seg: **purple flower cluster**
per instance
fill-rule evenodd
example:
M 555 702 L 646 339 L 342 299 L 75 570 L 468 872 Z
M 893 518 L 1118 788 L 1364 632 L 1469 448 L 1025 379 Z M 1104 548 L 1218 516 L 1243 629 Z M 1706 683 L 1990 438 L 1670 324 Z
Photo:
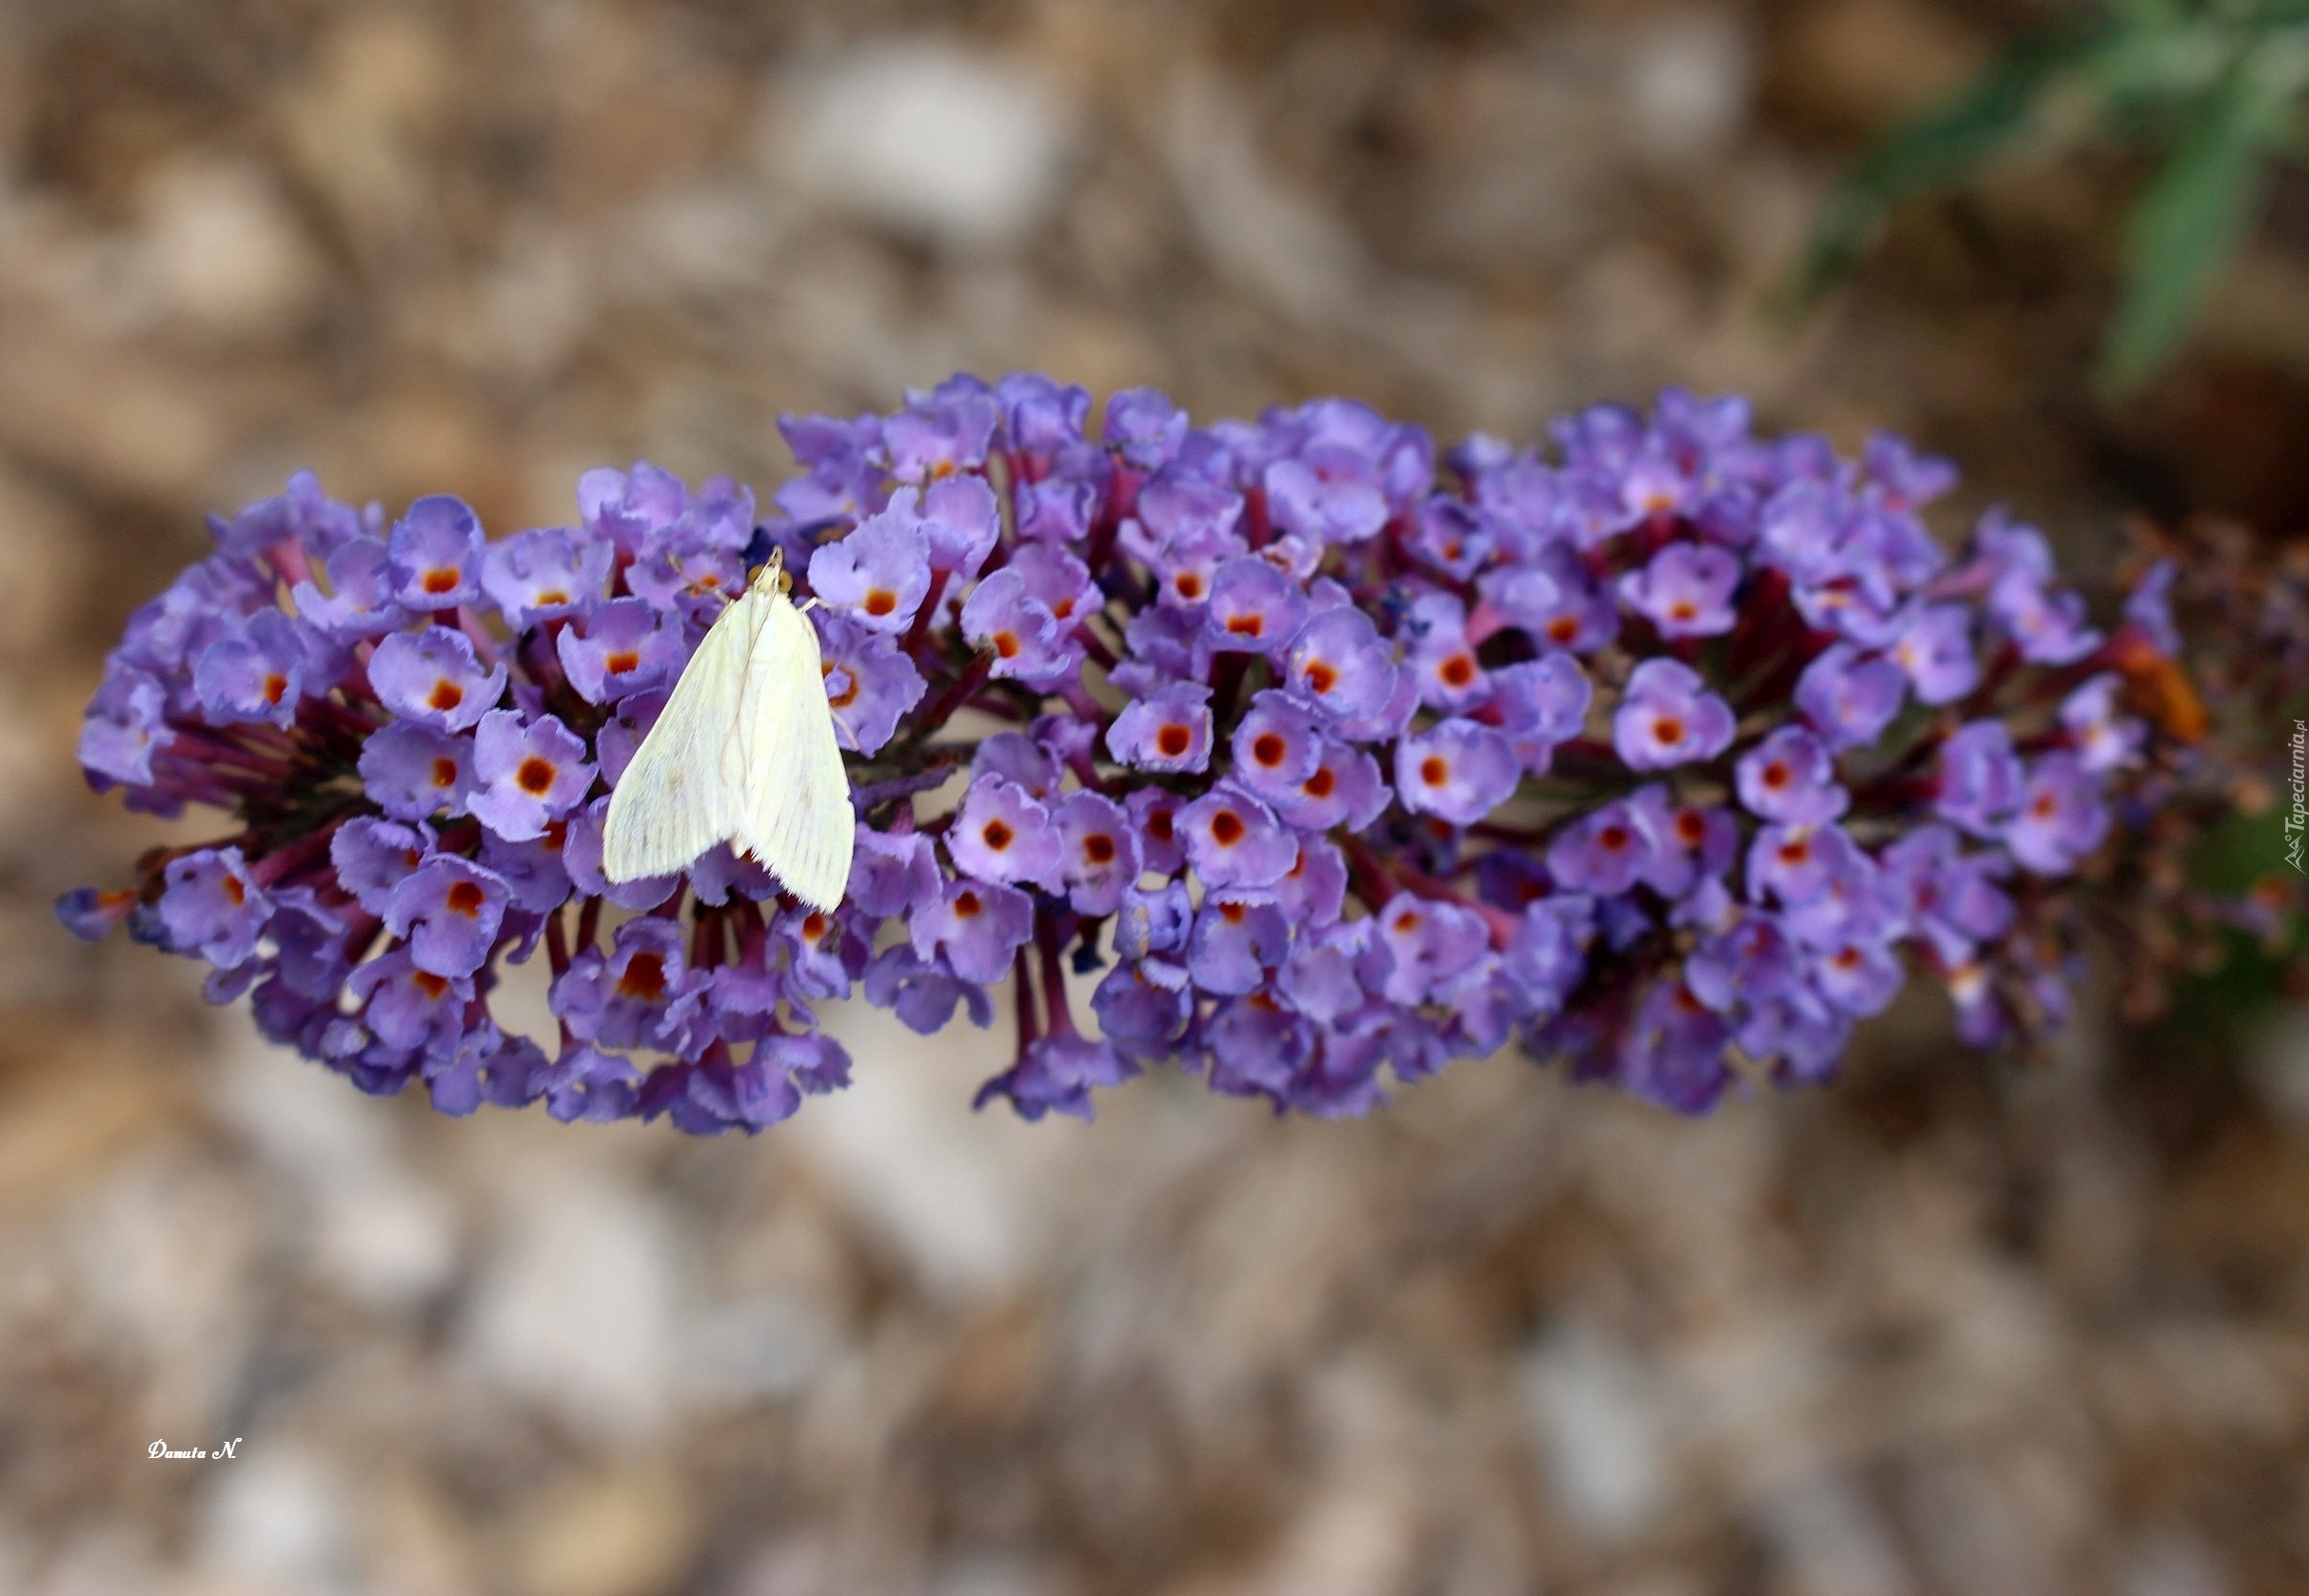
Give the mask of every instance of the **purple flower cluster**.
M 1088 1117 L 1093 1093 L 1160 1062 L 1286 1110 L 1359 1114 L 1402 1083 L 1511 1043 L 1682 1111 L 1704 1112 L 1740 1076 L 1817 1081 L 1919 963 L 1945 980 L 1966 1036 L 1984 1043 L 2060 1010 L 2061 971 L 2041 931 L 2052 889 L 2102 843 L 2115 784 L 2165 749 L 2124 707 L 2131 673 L 2174 648 L 2156 577 L 2104 638 L 2055 578 L 2043 538 L 1993 513 L 1952 560 L 1918 516 L 1954 472 L 1881 436 L 1853 463 L 1815 437 L 1754 438 L 1744 402 L 1665 392 L 1652 413 L 1603 405 L 1557 424 L 1553 457 L 1476 436 L 1439 459 L 1427 433 L 1336 399 L 1200 428 L 1152 389 L 1113 395 L 1095 432 L 1086 391 L 1019 373 L 993 384 L 959 375 L 887 415 L 782 423 L 800 467 L 759 522 L 750 493 L 719 480 L 696 491 L 646 464 L 582 479 L 577 523 L 490 540 L 460 501 L 421 499 L 396 522 L 326 501 L 309 476 L 214 526 L 218 548 L 133 617 L 86 718 L 80 756 L 92 782 L 159 814 L 206 803 L 239 818 L 237 835 L 153 859 L 132 891 L 69 895 L 59 913 L 86 936 L 125 919 L 141 939 L 207 960 L 218 1001 L 247 992 L 266 1034 L 382 1093 L 421 1077 L 444 1111 L 543 1100 L 557 1118 L 668 1117 L 689 1131 L 759 1130 L 849 1074 L 813 1006 L 858 990 L 926 1034 L 1013 987 L 1018 1051 L 980 1095 Z M 859 821 L 851 882 L 832 915 L 796 906 L 757 864 L 717 847 L 681 876 L 617 885 L 600 872 L 602 819 L 613 788 L 706 628 L 775 546 L 811 606 Z M 561 1033 L 552 1049 L 501 1029 L 488 1005 L 500 967 L 543 948 Z M 1084 1018 L 1068 999 L 1068 975 L 1095 978 Z

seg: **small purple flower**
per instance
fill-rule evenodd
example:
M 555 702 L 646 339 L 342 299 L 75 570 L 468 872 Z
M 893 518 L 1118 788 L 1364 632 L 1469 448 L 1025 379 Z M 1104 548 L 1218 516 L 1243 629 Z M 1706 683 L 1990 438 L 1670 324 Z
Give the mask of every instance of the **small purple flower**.
M 1315 765 L 1289 797 L 1277 800 L 1277 812 L 1289 824 L 1305 830 L 1327 831 L 1342 826 L 1351 832 L 1361 832 L 1384 812 L 1392 797 L 1372 756 L 1336 738 L 1323 736 L 1318 739 Z
M 1889 1005 L 1905 978 L 1899 958 L 1881 941 L 1859 936 L 1840 938 L 1822 950 L 1810 963 L 1810 978 L 1823 998 L 1842 1013 L 1858 1017 L 1873 1016 Z
M 1634 667 L 1613 722 L 1614 746 L 1630 768 L 1654 770 L 1714 758 L 1729 746 L 1734 733 L 1734 717 L 1727 703 L 1707 689 L 1696 672 L 1673 660 L 1650 659 Z
M 979 385 L 949 382 L 929 394 L 910 393 L 906 408 L 883 420 L 881 431 L 894 477 L 901 483 L 916 483 L 935 481 L 983 463 L 1001 413 L 992 394 Z
M 962 607 L 960 618 L 963 635 L 976 648 L 991 655 L 993 676 L 1046 684 L 1070 674 L 1078 666 L 1079 652 L 1061 646 L 1061 632 L 1051 610 L 1031 592 L 1021 572 L 1007 566 L 980 580 Z
M 1406 542 L 1411 556 L 1458 581 L 1467 581 L 1490 562 L 1494 542 L 1480 512 L 1466 501 L 1437 493 L 1422 502 Z
M 1207 768 L 1213 737 L 1213 719 L 1208 704 L 1211 690 L 1196 682 L 1176 682 L 1124 706 L 1107 734 L 1107 750 L 1121 763 L 1139 769 L 1163 773 L 1199 773 Z
M 680 674 L 687 657 L 678 625 L 640 597 L 609 600 L 555 637 L 556 652 L 572 686 L 590 703 L 608 704 L 661 684 L 670 686 Z
M 1283 653 L 1296 637 L 1306 619 L 1306 601 L 1299 587 L 1273 565 L 1255 557 L 1241 556 L 1222 562 L 1214 571 L 1203 633 L 1212 650 L 1249 652 L 1273 656 Z
M 1007 975 L 1016 954 L 1032 936 L 1033 903 L 1027 895 L 1013 887 L 965 877 L 949 882 L 939 897 L 910 916 L 909 930 L 915 954 L 923 958 L 942 954 L 957 976 L 982 986 Z
M 1921 703 L 1936 706 L 1952 702 L 1969 694 L 1979 682 L 1980 668 L 1972 639 L 1970 616 L 1963 606 L 1952 603 L 1919 604 L 1906 612 L 1889 654 L 1907 677 Z
M 1110 1038 L 1138 1049 L 1161 1049 L 1175 1041 L 1184 1031 L 1194 1011 L 1194 996 L 1186 969 L 1160 959 L 1141 958 L 1122 961 L 1103 978 L 1093 994 L 1092 1003 L 1102 1032 Z
M 1559 832 L 1546 854 L 1549 876 L 1565 891 L 1609 897 L 1628 891 L 1651 863 L 1652 846 L 1625 800 L 1612 800 L 1571 821 Z
M 1403 631 L 1411 638 L 1405 663 L 1418 680 L 1421 699 L 1428 707 L 1446 714 L 1463 712 L 1491 696 L 1491 684 L 1467 635 L 1465 611 L 1457 598 L 1446 593 L 1423 594 L 1411 604 Z
M 1095 793 L 1077 791 L 1061 798 L 1053 813 L 1060 842 L 1060 872 L 1069 889 L 1070 901 L 1076 912 L 1095 918 L 1115 913 L 1140 874 L 1141 862 L 1138 836 L 1126 810 L 1113 800 Z
M 453 734 L 469 730 L 503 698 L 508 670 L 502 661 L 484 669 L 471 640 L 459 631 L 434 624 L 420 631 L 394 633 L 380 641 L 367 668 L 380 700 L 399 717 L 434 731 Z
M 157 904 L 158 918 L 171 950 L 199 956 L 222 970 L 241 966 L 251 958 L 272 911 L 271 897 L 254 882 L 240 848 L 229 846 L 220 849 L 204 849 L 170 859 L 164 872 L 165 886 Z
M 1036 372 L 1011 372 L 994 385 L 1001 410 L 1003 430 L 1011 447 L 1033 454 L 1045 455 L 1081 441 L 1091 404 L 1091 394 L 1079 385 L 1060 384 Z
M 1724 1060 L 1724 1048 L 1731 1036 L 1729 1029 L 1678 979 L 1663 979 L 1653 985 L 1639 1007 L 1619 1058 L 1620 1083 L 1633 1094 L 1684 1114 L 1703 1114 L 1713 1107 L 1733 1078 Z
M 1187 951 L 1187 967 L 1196 986 L 1207 993 L 1240 995 L 1259 988 L 1287 954 L 1292 938 L 1291 922 L 1271 893 L 1215 889 L 1207 895 L 1194 921 Z
M 1737 790 L 1743 806 L 1763 819 L 1812 825 L 1840 818 L 1849 805 L 1849 794 L 1837 783 L 1834 759 L 1815 735 L 1800 726 L 1786 725 L 1779 728 L 1741 758 L 1736 768 Z
M 1149 386 L 1117 391 L 1108 399 L 1104 417 L 1103 439 L 1127 463 L 1143 471 L 1153 471 L 1175 454 L 1188 430 L 1188 414 L 1158 390 Z
M 1574 657 L 1563 650 L 1549 650 L 1538 659 L 1504 666 L 1490 673 L 1493 709 L 1500 729 L 1529 775 L 1546 776 L 1551 766 L 1554 747 L 1582 734 L 1593 696 L 1593 686 Z
M 1335 721 L 1353 721 L 1379 713 L 1388 703 L 1395 689 L 1396 668 L 1391 647 L 1379 637 L 1372 619 L 1353 607 L 1340 606 L 1321 611 L 1307 621 L 1292 644 L 1288 661 L 1289 691 L 1315 705 Z
M 1000 511 L 987 481 L 977 476 L 958 476 L 933 483 L 920 498 L 921 529 L 929 545 L 931 569 L 950 575 L 950 586 L 976 577 L 997 543 L 1000 531 Z M 914 491 L 908 487 L 892 496 L 892 505 L 901 505 Z
M 844 539 L 819 546 L 808 566 L 809 588 L 822 602 L 870 630 L 902 635 L 909 628 L 927 595 L 931 581 L 928 541 L 911 508 L 895 505 L 864 521 Z
M 262 610 L 202 652 L 192 680 L 206 718 L 213 724 L 266 720 L 285 729 L 293 724 L 306 683 L 306 649 L 296 621 L 277 609 Z
M 366 817 L 355 817 L 340 826 L 330 840 L 330 857 L 341 884 L 353 895 L 365 912 L 383 917 L 391 890 L 417 868 L 432 851 L 433 839 L 427 828 Z
M 1456 717 L 1398 741 L 1395 757 L 1395 783 L 1405 807 L 1414 812 L 1433 815 L 1454 826 L 1474 824 L 1514 793 L 1523 767 L 1506 738 L 1492 728 Z
M 1858 851 L 1843 829 L 1831 822 L 1821 824 L 1775 824 L 1763 826 L 1752 844 L 1747 863 L 1747 881 L 1749 898 L 1760 901 L 1767 892 L 1786 906 L 1800 906 L 1815 901 L 1828 892 L 1841 872 L 1847 870 Z
M 1223 785 L 1180 808 L 1174 826 L 1196 875 L 1208 888 L 1268 888 L 1291 869 L 1298 852 L 1294 838 L 1270 810 L 1246 793 L 1231 792 Z
M 2181 642 L 2171 613 L 2171 592 L 2180 568 L 2173 560 L 2161 560 L 2144 573 L 2125 601 L 2123 611 L 2127 622 L 2140 628 L 2154 648 L 2166 659 L 2179 659 Z
M 1944 968 L 1952 969 L 1969 960 L 1980 943 L 2002 936 L 2013 921 L 2015 906 L 1995 881 L 2010 869 L 2009 861 L 1994 851 L 1964 855 L 1958 835 L 1946 825 L 1929 822 L 1886 847 L 1882 857 L 1885 881 L 1912 927 L 1931 944 Z
M 1070 1030 L 1036 1038 L 1012 1069 L 983 1084 L 973 1103 L 980 1107 L 997 1095 L 1007 1096 L 1017 1113 L 1032 1123 L 1053 1110 L 1089 1122 L 1094 1116 L 1092 1088 L 1118 1085 L 1135 1073 L 1105 1040 L 1081 1037 Z
M 1266 690 L 1258 694 L 1232 738 L 1232 767 L 1235 778 L 1263 800 L 1275 805 L 1291 805 L 1300 798 L 1302 786 L 1319 766 L 1323 744 L 1312 715 L 1280 691 Z
M 474 784 L 471 738 L 449 736 L 411 721 L 390 723 L 366 740 L 358 759 L 358 769 L 365 793 L 387 816 L 400 820 L 424 820 L 438 813 L 462 814 Z
M 1906 682 L 1900 666 L 1878 655 L 1862 655 L 1851 642 L 1839 640 L 1807 664 L 1797 683 L 1794 701 L 1833 751 L 1872 745 L 1900 712 Z
M 879 752 L 895 734 L 898 721 L 919 702 L 928 687 L 918 667 L 891 637 L 863 628 L 822 607 L 810 612 L 820 637 L 823 680 L 839 743 L 868 757 Z
M 2005 818 L 2022 801 L 2023 771 L 2008 730 L 2001 721 L 1983 719 L 1967 723 L 1946 739 L 1939 752 L 1938 790 L 1934 802 L 1936 814 L 1984 839 L 1998 836 Z
M 1729 631 L 1735 619 L 1731 600 L 1741 577 L 1741 562 L 1728 550 L 1711 545 L 1678 541 L 1660 549 L 1644 568 L 1622 576 L 1618 590 L 1628 607 L 1648 618 L 1664 638 L 1709 636 Z
M 576 539 L 567 528 L 530 529 L 487 546 L 483 556 L 480 580 L 483 590 L 501 609 L 508 625 L 518 632 L 547 621 L 584 615 L 600 601 L 616 552 L 608 542 Z
M 1124 802 L 1138 836 L 1143 869 L 1166 876 L 1175 875 L 1186 867 L 1185 842 L 1177 830 L 1177 815 L 1185 800 L 1179 795 L 1158 787 L 1144 787 L 1129 793 Z
M 396 884 L 387 896 L 384 921 L 391 936 L 407 938 L 411 956 L 419 969 L 456 979 L 470 976 L 484 965 L 497 937 L 510 896 L 506 883 L 494 874 L 455 856 L 435 855 Z
M 553 1011 L 579 1040 L 603 1047 L 681 1050 L 711 982 L 708 973 L 688 968 L 681 927 L 656 916 L 641 916 L 621 924 L 613 935 L 608 954 L 589 947 L 575 956 L 568 970 L 555 979 L 548 997 Z
M 1392 962 L 1382 985 L 1383 995 L 1392 1002 L 1410 1005 L 1445 996 L 1490 953 L 1489 932 L 1481 916 L 1460 905 L 1397 893 L 1373 914 L 1377 936 Z
M 154 781 L 153 756 L 172 735 L 166 726 L 167 691 L 159 682 L 115 657 L 108 661 L 105 678 L 87 709 L 75 752 L 92 786 L 100 790 L 112 781 L 145 789 Z
M 1016 783 L 989 772 L 972 779 L 947 837 L 947 848 L 958 871 L 993 882 L 1026 882 L 1056 890 L 1060 880 L 1061 837 L 1052 824 L 1049 810 Z
M 407 948 L 395 948 L 353 971 L 346 984 L 369 1031 L 388 1047 L 412 1052 L 431 1052 L 446 1044 L 452 1047 L 463 1029 L 464 1015 L 475 994 L 470 979 L 447 976 L 418 967 Z
M 1654 781 L 1629 795 L 1629 808 L 1649 845 L 1641 879 L 1664 897 L 1673 900 L 1684 898 L 1701 879 L 1720 877 L 1737 857 L 1740 836 L 1739 825 L 1730 812 L 1723 807 L 1677 800 L 1665 785 Z
M 339 641 L 350 641 L 392 632 L 405 624 L 409 615 L 395 596 L 395 578 L 385 543 L 369 537 L 354 537 L 334 549 L 325 564 L 330 592 L 326 595 L 310 581 L 296 583 L 291 598 L 299 617 L 325 636 Z
M 1357 542 L 1376 535 L 1387 523 L 1391 508 L 1371 461 L 1352 447 L 1316 443 L 1295 457 L 1274 461 L 1266 467 L 1263 483 L 1274 525 L 1322 544 Z
M 2073 592 L 2046 593 L 2038 579 L 2015 572 L 1997 581 L 1988 598 L 1989 612 L 2002 623 L 2019 646 L 2023 659 L 2033 663 L 2064 664 L 2082 659 L 2100 645 L 2102 634 L 2086 625 L 2083 600 Z
M 467 811 L 506 840 L 521 841 L 543 836 L 548 824 L 582 801 L 594 781 L 595 766 L 585 759 L 586 744 L 551 715 L 527 722 L 518 711 L 499 710 L 484 716 L 475 734 L 473 767 L 479 789 L 467 798 Z
M 2003 831 L 2003 839 L 2020 864 L 2040 875 L 2066 875 L 2100 845 L 2108 831 L 2109 816 L 2094 775 L 2074 754 L 2057 750 L 2040 757 L 2028 771 L 2017 810 Z
M 395 599 L 407 609 L 424 612 L 444 610 L 474 601 L 481 596 L 480 579 L 484 544 L 480 522 L 468 505 L 452 496 L 439 495 L 417 499 L 391 530 L 386 541 Z
M 2094 677 L 2071 693 L 2062 703 L 2060 718 L 2076 748 L 2082 768 L 2096 776 L 2139 762 L 2147 729 L 2139 721 L 2117 714 L 2116 698 L 2122 680 L 2111 672 Z

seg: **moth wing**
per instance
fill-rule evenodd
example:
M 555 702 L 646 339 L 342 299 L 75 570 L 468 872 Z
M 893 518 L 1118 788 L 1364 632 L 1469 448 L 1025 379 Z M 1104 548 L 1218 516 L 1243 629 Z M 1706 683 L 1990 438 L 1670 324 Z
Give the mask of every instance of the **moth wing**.
M 832 911 L 845 894 L 854 843 L 855 820 L 849 787 L 827 700 L 818 637 L 809 620 L 782 595 L 775 595 L 753 651 L 740 713 L 746 743 L 747 778 L 737 829 L 741 843 L 799 898 L 817 909 Z
M 736 830 L 746 773 L 740 716 L 755 638 L 762 623 L 761 600 L 749 591 L 721 613 L 683 669 L 663 710 L 612 792 L 603 832 L 602 871 L 607 879 L 621 881 L 679 872 Z

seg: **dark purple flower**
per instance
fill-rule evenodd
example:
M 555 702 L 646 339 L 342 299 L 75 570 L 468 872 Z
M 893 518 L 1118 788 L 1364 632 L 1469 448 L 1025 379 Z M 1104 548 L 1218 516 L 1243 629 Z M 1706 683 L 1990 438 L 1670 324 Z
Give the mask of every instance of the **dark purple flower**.
M 87 710 L 76 748 L 77 759 L 99 790 L 112 781 L 142 788 L 154 782 L 153 755 L 171 735 L 165 725 L 168 692 L 158 681 L 116 657 L 108 661 L 105 678 Z
M 435 855 L 396 884 L 387 895 L 384 921 L 391 936 L 407 938 L 411 956 L 419 969 L 449 977 L 468 977 L 483 967 L 497 937 L 510 896 L 506 883 L 493 873 L 454 856 Z
M 1491 684 L 1466 632 L 1466 616 L 1460 601 L 1449 593 L 1423 594 L 1410 604 L 1404 630 L 1409 639 L 1405 665 L 1418 680 L 1421 699 L 1428 707 L 1446 714 L 1462 712 L 1490 697 Z
M 996 1095 L 1007 1096 L 1017 1113 L 1031 1123 L 1053 1110 L 1089 1122 L 1094 1116 L 1091 1090 L 1095 1087 L 1118 1085 L 1134 1072 L 1105 1040 L 1085 1038 L 1069 1031 L 1039 1037 L 1028 1046 L 1015 1067 L 982 1085 L 974 1104 L 982 1106 Z
M 1514 794 L 1523 769 L 1511 746 L 1499 732 L 1471 720 L 1454 718 L 1398 741 L 1395 757 L 1396 790 L 1407 809 L 1434 816 L 1456 826 L 1472 825 Z
M 1663 769 L 1692 761 L 1713 759 L 1731 744 L 1735 720 L 1729 706 L 1691 669 L 1673 660 L 1650 659 L 1634 667 L 1613 720 L 1613 745 L 1628 766 L 1640 770 Z
M 1101 980 L 1091 1000 L 1104 1035 L 1135 1050 L 1159 1050 L 1178 1040 L 1193 1015 L 1194 997 L 1188 974 L 1183 967 L 1160 959 L 1145 958 L 1121 961 Z
M 1760 829 L 1748 854 L 1746 877 L 1749 897 L 1760 902 L 1767 892 L 1786 907 L 1809 903 L 1826 895 L 1839 874 L 1848 868 L 1858 850 L 1839 825 L 1831 824 L 1771 824 Z
M 661 917 L 644 915 L 622 923 L 611 936 L 608 953 L 589 947 L 575 956 L 568 970 L 555 979 L 549 995 L 552 1009 L 577 1039 L 602 1047 L 659 1049 L 681 1053 L 711 982 L 710 975 L 688 967 L 681 928 Z
M 586 744 L 550 714 L 531 722 L 517 711 L 497 710 L 484 716 L 474 737 L 473 770 L 478 788 L 466 800 L 467 810 L 499 836 L 514 842 L 543 836 L 548 824 L 582 800 L 594 781 L 595 766 L 585 759 Z
M 481 570 L 484 542 L 480 522 L 468 505 L 452 496 L 439 495 L 417 499 L 390 531 L 386 543 L 395 600 L 407 609 L 423 612 L 444 610 L 476 601 L 481 595 Z
M 453 734 L 469 730 L 502 699 L 507 680 L 507 668 L 502 661 L 484 668 L 471 640 L 459 631 L 434 624 L 417 632 L 397 632 L 380 640 L 367 671 L 380 699 L 398 716 L 434 731 Z
M 1177 830 L 1177 815 L 1184 801 L 1178 795 L 1159 787 L 1144 787 L 1129 793 L 1124 803 L 1138 833 L 1143 869 L 1163 875 L 1174 875 L 1186 868 L 1185 841 Z
M 1720 877 L 1737 857 L 1740 836 L 1738 823 L 1727 808 L 1678 800 L 1666 786 L 1655 781 L 1636 790 L 1628 798 L 1629 809 L 1649 846 L 1641 879 L 1668 900 L 1684 898 L 1703 877 Z
M 1732 1080 L 1724 1054 L 1731 1031 L 1679 980 L 1664 979 L 1654 984 L 1642 1001 L 1619 1056 L 1619 1080 L 1632 1094 L 1685 1114 L 1702 1114 L 1713 1107 Z
M 464 1028 L 464 1015 L 475 995 L 471 979 L 445 975 L 418 967 L 408 948 L 395 948 L 351 972 L 346 985 L 369 1032 L 388 1047 L 410 1052 L 431 1052 L 445 1046 L 453 1048 Z

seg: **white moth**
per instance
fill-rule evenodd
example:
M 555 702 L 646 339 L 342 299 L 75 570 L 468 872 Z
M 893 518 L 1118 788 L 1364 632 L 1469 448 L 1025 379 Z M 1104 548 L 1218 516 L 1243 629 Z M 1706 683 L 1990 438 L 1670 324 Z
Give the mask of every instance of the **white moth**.
M 790 601 L 781 552 L 776 551 L 743 594 L 716 619 L 611 796 L 603 836 L 602 872 L 613 882 L 678 872 L 720 841 L 760 861 L 798 899 L 830 912 L 843 897 L 852 857 L 855 816 L 826 696 L 817 631 Z

